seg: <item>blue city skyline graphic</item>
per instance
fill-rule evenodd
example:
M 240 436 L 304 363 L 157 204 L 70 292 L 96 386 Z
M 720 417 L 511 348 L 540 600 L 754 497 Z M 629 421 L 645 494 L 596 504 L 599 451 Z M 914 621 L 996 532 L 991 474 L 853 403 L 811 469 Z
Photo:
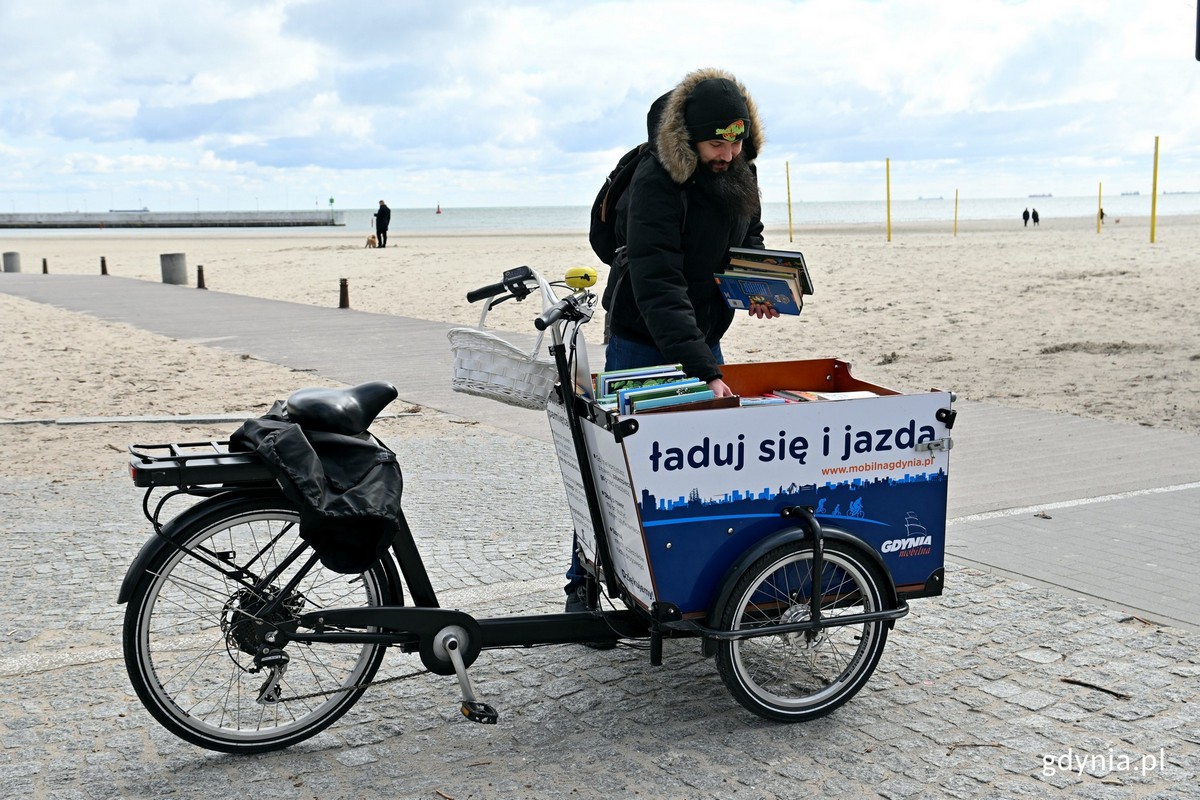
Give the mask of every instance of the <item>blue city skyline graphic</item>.
M 897 491 L 905 487 L 911 488 L 940 486 L 944 493 L 947 478 L 944 468 L 932 473 L 907 473 L 901 477 L 855 478 L 850 480 L 820 484 L 792 484 L 775 488 L 765 487 L 758 490 L 733 489 L 716 498 L 701 498 L 698 488 L 692 488 L 686 497 L 682 495 L 670 499 L 657 497 L 647 489 L 642 489 L 639 503 L 644 527 L 675 524 L 691 520 L 777 515 L 784 508 L 791 506 L 811 507 L 817 516 L 845 518 L 888 524 L 883 520 L 874 520 L 868 513 L 874 500 L 881 500 L 889 507 L 894 506 L 898 494 L 911 494 Z
M 686 495 L 660 499 L 646 489 L 640 489 L 639 508 L 656 584 L 663 595 L 700 607 L 717 584 L 725 566 L 750 543 L 796 523 L 780 514 L 785 507 L 811 507 L 822 527 L 842 529 L 878 551 L 898 587 L 923 587 L 943 568 L 948 477 L 943 468 L 933 472 L 911 473 L 895 477 L 857 478 L 820 484 L 783 484 L 775 488 L 733 489 L 717 497 L 703 498 L 694 487 Z M 919 546 L 897 543 L 917 537 L 930 536 L 927 544 Z

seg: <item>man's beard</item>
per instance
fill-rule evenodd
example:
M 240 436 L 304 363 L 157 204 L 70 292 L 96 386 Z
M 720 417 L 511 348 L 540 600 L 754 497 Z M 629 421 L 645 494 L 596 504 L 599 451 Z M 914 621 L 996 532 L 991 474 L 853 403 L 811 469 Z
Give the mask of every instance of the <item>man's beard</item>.
M 746 159 L 739 155 L 729 162 L 727 169 L 721 172 L 714 172 L 709 164 L 701 164 L 695 173 L 697 182 L 718 207 L 733 216 L 750 217 L 760 209 L 760 195 L 756 177 Z

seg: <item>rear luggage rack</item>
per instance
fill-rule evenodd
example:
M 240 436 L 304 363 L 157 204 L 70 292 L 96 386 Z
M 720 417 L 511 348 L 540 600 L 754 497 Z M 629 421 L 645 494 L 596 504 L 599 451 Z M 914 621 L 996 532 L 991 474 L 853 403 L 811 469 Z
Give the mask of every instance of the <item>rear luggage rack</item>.
M 230 452 L 228 440 L 223 441 L 151 444 L 133 444 L 129 446 L 131 479 L 137 487 L 156 487 L 160 486 L 183 487 L 210 484 L 237 484 L 275 482 L 265 464 L 257 454 L 249 452 Z

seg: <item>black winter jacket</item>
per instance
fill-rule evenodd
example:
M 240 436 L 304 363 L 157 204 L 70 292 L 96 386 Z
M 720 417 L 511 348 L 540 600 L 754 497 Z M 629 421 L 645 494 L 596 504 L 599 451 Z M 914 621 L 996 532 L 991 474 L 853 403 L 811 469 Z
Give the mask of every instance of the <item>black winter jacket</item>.
M 728 247 L 764 247 L 760 213 L 734 219 L 714 205 L 693 177 L 699 158 L 691 144 L 683 114 L 686 98 L 698 82 L 717 76 L 737 80 L 720 70 L 701 70 L 691 74 L 665 98 L 658 120 L 653 109 L 648 124 L 653 157 L 642 160 L 618 206 L 617 242 L 626 247 L 627 271 L 619 258 L 610 274 L 606 295 L 609 327 L 618 336 L 656 346 L 669 361 L 681 363 L 686 373 L 706 381 L 722 376 L 711 350 L 732 323 L 733 315 L 712 278 L 726 266 Z M 753 100 L 739 82 L 750 113 L 750 134 L 743 147 L 743 155 L 752 163 L 765 139 Z

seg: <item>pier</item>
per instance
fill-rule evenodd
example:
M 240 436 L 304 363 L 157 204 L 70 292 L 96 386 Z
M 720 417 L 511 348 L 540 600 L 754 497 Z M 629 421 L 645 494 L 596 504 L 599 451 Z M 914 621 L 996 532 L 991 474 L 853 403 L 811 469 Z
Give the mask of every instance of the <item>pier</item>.
M 245 211 L 173 212 L 127 211 L 50 213 L 0 213 L 0 229 L 173 228 L 283 227 L 344 226 L 344 212 L 325 210 L 308 211 Z

